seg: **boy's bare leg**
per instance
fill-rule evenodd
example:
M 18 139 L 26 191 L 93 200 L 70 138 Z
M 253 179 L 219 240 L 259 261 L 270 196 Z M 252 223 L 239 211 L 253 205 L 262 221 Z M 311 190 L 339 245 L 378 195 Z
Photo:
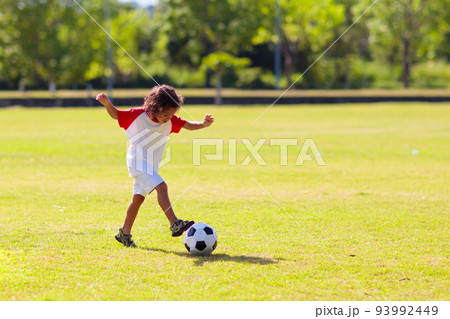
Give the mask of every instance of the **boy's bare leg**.
M 139 209 L 143 202 L 144 202 L 145 198 L 144 196 L 138 194 L 134 194 L 132 200 L 127 208 L 127 212 L 125 220 L 123 225 L 122 228 L 124 234 L 130 234 L 131 230 Z
M 171 205 L 170 200 L 168 194 L 168 189 L 167 184 L 164 182 L 155 187 L 155 188 L 157 192 L 157 196 L 158 202 L 160 206 L 164 212 L 169 221 L 171 226 L 173 226 L 173 225 L 177 219 Z

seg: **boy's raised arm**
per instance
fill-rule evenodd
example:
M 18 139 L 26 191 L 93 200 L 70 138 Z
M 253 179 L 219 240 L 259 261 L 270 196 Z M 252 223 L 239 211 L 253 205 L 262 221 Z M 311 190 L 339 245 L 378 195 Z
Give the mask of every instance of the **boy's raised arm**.
M 183 128 L 190 130 L 195 130 L 205 128 L 211 126 L 214 121 L 214 117 L 210 114 L 206 114 L 204 119 L 202 122 L 198 122 L 188 121 L 184 124 Z
M 103 93 L 99 93 L 96 98 L 100 103 L 104 105 L 108 112 L 108 113 L 111 117 L 112 118 L 117 120 L 118 118 L 118 112 L 117 110 L 112 104 L 108 97 Z

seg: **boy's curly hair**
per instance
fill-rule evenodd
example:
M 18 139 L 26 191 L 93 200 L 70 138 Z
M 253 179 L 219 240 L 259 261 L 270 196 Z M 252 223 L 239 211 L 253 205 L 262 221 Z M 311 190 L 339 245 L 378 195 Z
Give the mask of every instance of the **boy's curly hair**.
M 144 98 L 144 102 L 143 106 L 146 112 L 150 117 L 155 118 L 155 115 L 170 108 L 174 107 L 178 110 L 184 102 L 184 97 L 177 93 L 175 89 L 171 86 L 164 84 L 160 86 L 155 86 L 148 95 Z

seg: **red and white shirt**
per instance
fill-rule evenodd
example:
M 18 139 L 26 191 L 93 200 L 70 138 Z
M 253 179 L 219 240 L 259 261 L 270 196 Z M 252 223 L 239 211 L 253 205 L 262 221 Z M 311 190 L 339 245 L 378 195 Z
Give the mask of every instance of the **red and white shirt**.
M 142 106 L 141 108 L 134 108 L 127 110 L 118 110 L 118 122 L 120 127 L 124 128 L 131 144 L 127 152 L 127 166 L 131 177 L 135 177 L 144 173 L 151 174 L 158 171 L 168 137 L 170 133 L 178 133 L 187 121 L 175 115 L 167 123 L 161 123 L 156 120 L 149 117 Z

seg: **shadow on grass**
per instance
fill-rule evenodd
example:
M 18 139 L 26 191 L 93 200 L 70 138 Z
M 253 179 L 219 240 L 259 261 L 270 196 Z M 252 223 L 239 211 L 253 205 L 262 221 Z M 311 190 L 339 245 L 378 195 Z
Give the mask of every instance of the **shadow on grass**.
M 254 264 L 265 265 L 274 264 L 285 259 L 277 258 L 268 258 L 248 256 L 242 255 L 236 256 L 232 256 L 225 254 L 213 254 L 206 256 L 197 256 L 189 254 L 188 252 L 184 253 L 173 251 L 168 251 L 163 249 L 155 248 L 142 247 L 138 247 L 138 249 L 157 252 L 161 252 L 167 254 L 172 254 L 193 260 L 195 266 L 201 266 L 207 262 L 215 262 L 219 261 L 226 262 L 233 262 Z

